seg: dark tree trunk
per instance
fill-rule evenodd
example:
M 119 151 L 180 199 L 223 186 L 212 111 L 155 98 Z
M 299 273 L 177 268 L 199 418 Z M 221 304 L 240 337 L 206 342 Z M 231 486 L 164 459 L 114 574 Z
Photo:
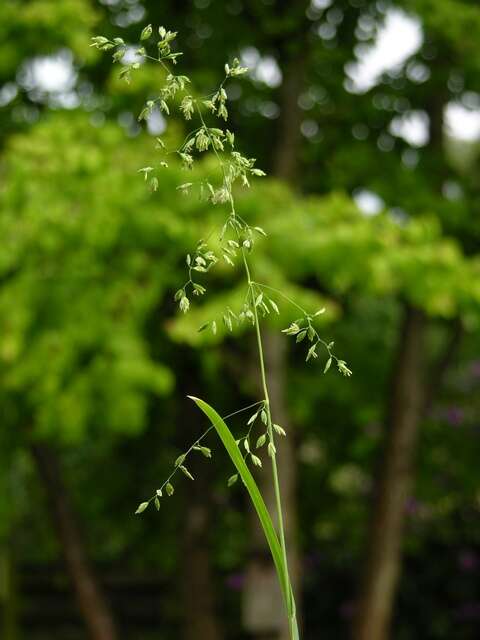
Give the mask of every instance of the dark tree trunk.
M 189 487 L 189 497 L 185 517 L 183 521 L 182 562 L 183 636 L 184 640 L 197 640 L 202 637 L 211 640 L 219 640 L 223 637 L 218 617 L 215 610 L 216 601 L 214 583 L 212 573 L 210 532 L 212 528 L 211 515 L 211 506 L 208 498 L 210 491 L 205 468 L 198 468 L 208 463 L 204 460 L 198 460 L 198 465 L 192 458 L 189 468 L 196 479 Z
M 301 138 L 300 126 L 301 126 L 302 113 L 298 103 L 299 98 L 304 88 L 304 76 L 303 72 L 304 62 L 301 57 L 297 56 L 283 65 L 283 82 L 281 87 L 280 100 L 281 109 L 277 137 L 277 143 L 274 150 L 273 165 L 273 175 L 278 178 L 284 180 L 293 186 L 299 169 L 299 154 Z
M 405 508 L 411 485 L 414 453 L 425 400 L 425 392 L 422 371 L 424 365 L 426 322 L 423 312 L 415 308 L 405 305 L 403 322 L 393 374 L 391 396 L 387 413 L 387 433 L 370 530 L 366 569 L 360 596 L 359 608 L 353 632 L 354 640 L 386 640 L 389 636 L 389 630 L 395 593 L 399 575 L 402 537 L 405 515 Z
M 14 546 L 11 540 L 7 540 L 0 548 L 0 596 L 1 618 L 0 627 L 2 640 L 19 640 L 20 636 L 19 625 L 19 596 Z
M 113 618 L 109 606 L 87 556 L 85 545 L 76 520 L 73 509 L 62 475 L 58 458 L 54 451 L 46 444 L 36 443 L 31 445 L 31 452 L 47 497 L 52 521 L 57 534 L 80 609 L 92 640 L 117 640 L 117 635 Z
M 210 510 L 204 499 L 198 495 L 199 489 L 204 488 L 203 496 L 208 495 L 209 490 L 202 478 L 202 472 L 195 474 L 194 468 L 190 465 L 195 477 L 195 495 L 190 497 L 189 503 L 183 525 L 183 603 L 183 634 L 184 640 L 196 640 L 203 638 L 210 640 L 220 640 L 222 636 L 218 619 L 215 612 L 215 599 L 210 557 L 209 533 L 212 525 L 210 517 Z
M 455 320 L 443 353 L 429 375 L 430 381 L 427 387 L 422 380 L 421 369 L 425 359 L 423 343 L 426 330 L 426 321 L 420 311 L 407 307 L 399 347 L 399 352 L 393 378 L 393 391 L 388 413 L 386 453 L 383 459 L 371 527 L 366 571 L 360 595 L 360 607 L 355 621 L 353 637 L 357 640 L 387 640 L 400 570 L 401 554 L 401 542 L 405 512 L 405 502 L 412 482 L 414 457 L 418 430 L 421 421 L 428 412 L 459 345 L 463 332 L 460 320 Z M 449 172 L 444 160 L 443 147 L 444 108 L 448 100 L 441 89 L 428 101 L 426 108 L 429 118 L 429 140 L 427 159 L 429 175 L 434 176 L 433 189 L 439 193 Z M 446 81 L 439 80 L 439 86 L 446 86 Z M 441 65 L 438 74 L 443 74 Z

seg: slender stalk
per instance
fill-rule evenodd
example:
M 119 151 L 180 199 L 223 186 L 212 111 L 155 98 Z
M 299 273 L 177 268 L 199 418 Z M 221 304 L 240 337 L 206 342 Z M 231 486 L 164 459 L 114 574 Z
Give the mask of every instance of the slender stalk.
M 278 527 L 280 542 L 285 569 L 285 593 L 289 594 L 287 605 L 288 609 L 289 628 L 291 639 L 298 638 L 298 631 L 295 612 L 294 597 L 289 573 L 282 502 L 275 448 L 273 448 L 273 452 L 270 456 L 271 461 L 277 517 Z M 268 386 L 260 324 L 258 315 L 257 306 L 254 299 L 253 304 L 254 321 L 262 386 L 265 404 L 264 405 L 267 415 L 267 430 L 270 443 L 274 446 L 274 436 Z M 242 247 L 242 256 L 249 287 L 253 297 L 253 284 L 251 278 L 250 270 L 246 256 L 245 249 Z

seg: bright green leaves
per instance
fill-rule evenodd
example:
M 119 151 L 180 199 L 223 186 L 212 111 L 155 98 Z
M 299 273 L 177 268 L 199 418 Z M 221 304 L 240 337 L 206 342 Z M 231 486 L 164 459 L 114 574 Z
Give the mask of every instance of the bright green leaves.
M 20 2 L 16 0 L 1 0 L 0 5 L 0 74 L 3 84 L 9 77 L 13 80 L 21 65 L 34 57 L 49 56 L 60 50 L 72 52 L 78 62 L 92 62 L 96 55 L 89 46 L 89 40 L 99 20 L 98 7 L 89 0 L 37 0 L 30 2 Z M 2 107 L 2 115 L 5 119 L 5 112 Z
M 158 357 L 153 357 L 145 329 L 146 318 L 150 317 L 159 302 L 166 303 L 170 296 L 167 272 L 177 268 L 178 278 L 182 270 L 169 264 L 163 253 L 169 250 L 180 259 L 183 247 L 172 243 L 165 221 L 155 214 L 155 203 L 145 196 L 142 174 L 135 173 L 147 151 L 150 142 L 142 138 L 127 139 L 117 126 L 107 122 L 101 127 L 93 127 L 85 113 L 58 111 L 49 114 L 22 134 L 12 136 L 3 156 L 4 185 L 1 196 L 2 220 L 5 235 L 16 239 L 3 248 L 2 274 L 16 268 L 1 286 L 2 327 L 0 332 L 3 354 L 8 343 L 14 345 L 2 361 L 4 404 L 11 393 L 21 394 L 26 404 L 32 407 L 32 421 L 43 435 L 54 442 L 78 446 L 101 438 L 106 444 L 123 433 L 131 437 L 141 434 L 149 422 L 149 407 L 153 399 L 172 394 L 174 378 L 171 370 Z M 159 254 L 154 270 L 147 258 L 152 236 L 156 237 Z M 164 210 L 170 213 L 177 197 L 164 198 Z M 72 205 L 74 198 L 76 215 L 66 215 Z M 14 216 L 15 202 L 23 202 Z

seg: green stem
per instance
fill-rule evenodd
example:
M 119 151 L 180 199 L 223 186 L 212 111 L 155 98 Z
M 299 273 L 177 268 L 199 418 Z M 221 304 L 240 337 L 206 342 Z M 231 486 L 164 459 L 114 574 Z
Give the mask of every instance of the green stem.
M 279 533 L 280 543 L 285 570 L 285 593 L 288 594 L 286 603 L 291 640 L 298 640 L 299 636 L 296 619 L 294 597 L 289 575 L 282 504 L 276 456 L 273 451 L 271 459 L 275 498 Z M 265 406 L 267 414 L 267 430 L 270 441 L 274 447 L 274 438 L 269 397 L 259 319 L 257 309 L 253 298 L 254 320 L 257 340 L 257 344 Z M 197 100 L 194 100 L 201 123 L 210 140 L 213 151 L 220 164 L 226 186 L 228 183 L 224 164 L 215 146 L 209 130 L 206 124 Z M 253 283 L 244 247 L 242 245 L 242 255 L 249 288 L 253 296 Z M 229 189 L 229 199 L 231 207 L 231 213 L 235 218 L 236 214 L 233 197 L 230 184 Z
M 271 456 L 272 473 L 273 479 L 278 526 L 280 543 L 285 570 L 285 593 L 289 594 L 287 604 L 290 636 L 292 640 L 298 639 L 298 632 L 295 611 L 294 597 L 289 574 L 282 503 L 278 471 L 275 449 L 274 449 Z M 274 437 L 267 379 L 265 366 L 263 346 L 259 320 L 249 267 L 244 248 L 242 246 L 242 255 L 249 288 L 252 293 L 252 299 L 257 346 L 265 405 L 264 405 L 267 415 L 267 430 L 270 442 L 274 447 Z

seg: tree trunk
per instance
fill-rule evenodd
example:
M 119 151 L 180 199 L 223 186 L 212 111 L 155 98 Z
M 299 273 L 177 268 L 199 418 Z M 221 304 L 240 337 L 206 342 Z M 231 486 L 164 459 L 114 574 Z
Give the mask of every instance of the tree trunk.
M 117 635 L 111 611 L 88 559 L 83 539 L 78 527 L 71 502 L 63 480 L 59 462 L 55 452 L 46 444 L 35 443 L 31 445 L 31 452 L 46 493 L 49 505 L 52 521 L 57 534 L 80 609 L 92 640 L 117 640 Z
M 203 638 L 210 640 L 220 640 L 222 636 L 215 610 L 215 601 L 210 558 L 210 547 L 208 543 L 208 534 L 211 529 L 209 510 L 204 501 L 193 498 L 187 509 L 187 513 L 184 521 L 183 544 L 183 597 L 184 605 L 183 636 L 185 640 L 196 640 Z M 195 475 L 195 484 L 201 483 L 201 475 Z
M 360 596 L 359 606 L 353 632 L 354 640 L 388 640 L 395 593 L 399 575 L 402 535 L 405 516 L 405 505 L 411 488 L 413 459 L 419 426 L 423 411 L 425 391 L 422 370 L 424 362 L 426 319 L 420 310 L 406 305 L 396 360 L 393 373 L 391 395 L 387 415 L 387 433 L 370 530 L 366 569 Z
M 14 548 L 11 540 L 7 540 L 0 548 L 0 604 L 2 612 L 2 619 L 0 625 L 2 640 L 19 640 L 20 634 L 18 619 L 19 618 L 18 591 L 16 567 Z
M 280 104 L 281 108 L 277 138 L 277 143 L 274 150 L 273 165 L 273 175 L 289 183 L 293 186 L 299 169 L 299 152 L 301 140 L 301 127 L 302 113 L 298 103 L 299 98 L 304 88 L 303 59 L 298 56 L 283 65 L 283 82 L 281 87 Z

